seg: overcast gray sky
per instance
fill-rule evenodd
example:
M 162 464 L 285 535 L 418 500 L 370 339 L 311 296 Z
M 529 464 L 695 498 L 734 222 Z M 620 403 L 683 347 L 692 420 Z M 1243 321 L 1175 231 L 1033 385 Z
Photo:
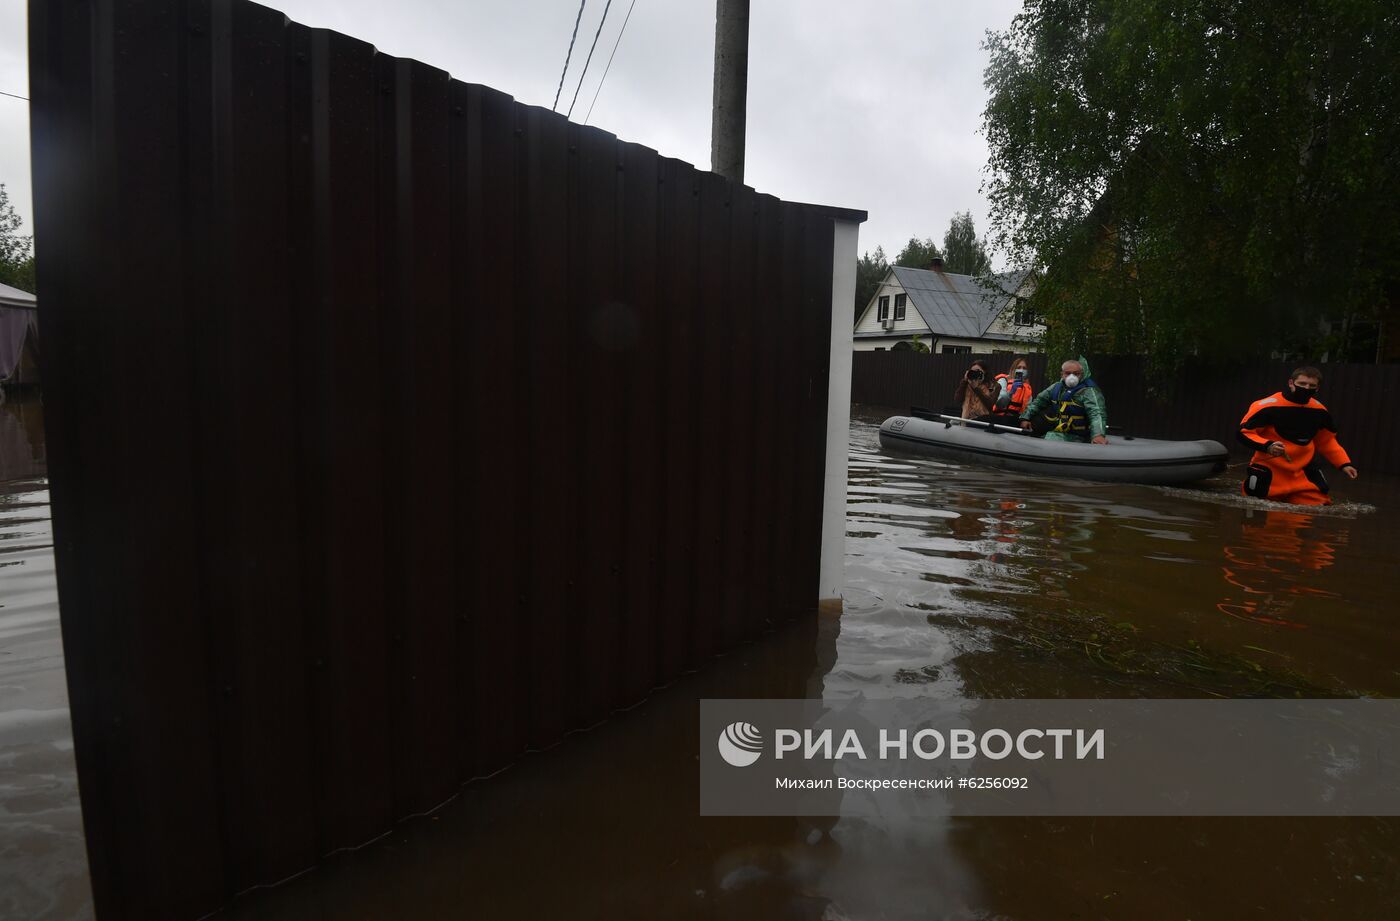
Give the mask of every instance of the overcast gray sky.
M 864 209 L 871 217 L 861 230 L 861 250 L 883 245 L 891 256 L 913 235 L 941 238 L 954 211 L 971 210 L 980 233 L 987 230 L 986 203 L 978 191 L 987 150 L 978 129 L 985 96 L 982 83 L 984 31 L 1005 28 L 1019 9 L 1021 0 L 753 0 L 751 16 L 746 183 L 782 198 Z M 464 80 L 493 86 L 528 104 L 551 105 L 578 8 L 578 0 L 467 0 L 275 0 L 268 4 L 307 25 L 334 29 L 374 43 L 380 50 L 433 64 Z M 708 169 L 714 21 L 714 0 L 638 0 L 588 123 Z M 0 95 L 0 179 L 32 233 L 27 104 Z M 23 0 L 0 0 L 0 91 L 28 96 L 25 7 Z M 631 0 L 613 0 L 572 117 L 583 122 Z M 588 0 L 559 108 L 567 110 L 607 0 Z

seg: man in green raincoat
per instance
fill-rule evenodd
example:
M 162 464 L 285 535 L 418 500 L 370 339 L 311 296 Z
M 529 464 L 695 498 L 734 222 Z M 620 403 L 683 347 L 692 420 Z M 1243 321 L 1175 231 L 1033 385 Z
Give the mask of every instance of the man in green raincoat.
M 1087 363 L 1081 356 L 1081 360 L 1067 360 L 1062 364 L 1060 380 L 1040 392 L 1020 415 L 1021 427 L 1026 430 L 1034 429 L 1032 420 L 1040 417 L 1047 428 L 1044 438 L 1048 440 L 1091 442 L 1097 444 L 1107 444 L 1107 428 L 1106 405 L 1102 392 L 1089 375 Z

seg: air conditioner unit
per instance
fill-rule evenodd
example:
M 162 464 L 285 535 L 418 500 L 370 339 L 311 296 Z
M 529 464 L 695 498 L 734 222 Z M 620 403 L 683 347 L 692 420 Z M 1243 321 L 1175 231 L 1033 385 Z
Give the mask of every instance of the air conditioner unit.
M 895 319 L 891 316 L 887 316 L 881 321 L 883 329 L 887 331 L 893 330 L 895 326 Z

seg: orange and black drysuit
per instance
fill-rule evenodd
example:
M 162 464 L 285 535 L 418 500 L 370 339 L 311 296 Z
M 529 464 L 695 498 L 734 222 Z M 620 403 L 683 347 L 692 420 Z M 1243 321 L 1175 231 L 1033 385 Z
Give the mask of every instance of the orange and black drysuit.
M 1352 464 L 1349 457 L 1337 440 L 1335 426 L 1328 410 L 1315 398 L 1310 397 L 1305 403 L 1294 402 L 1282 391 L 1252 403 L 1240 424 L 1239 439 L 1254 450 L 1242 486 L 1242 494 L 1298 505 L 1330 505 L 1329 487 L 1322 471 L 1318 454 L 1339 468 Z M 1271 456 L 1267 448 L 1274 442 L 1281 442 L 1288 456 Z

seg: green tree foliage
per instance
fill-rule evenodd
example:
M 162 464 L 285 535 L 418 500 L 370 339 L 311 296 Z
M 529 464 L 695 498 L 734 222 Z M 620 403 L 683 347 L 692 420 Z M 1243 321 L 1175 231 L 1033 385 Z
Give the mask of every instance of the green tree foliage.
M 875 293 L 888 270 L 887 259 L 882 247 L 878 246 L 873 254 L 866 252 L 857 262 L 854 314 L 857 319 Z
M 35 261 L 32 256 L 16 264 L 0 263 L 0 283 L 34 294 L 38 292 L 35 277 Z
M 1262 0 L 1245 4 L 1231 0 L 1030 0 L 1005 32 L 988 34 L 984 129 L 991 149 L 986 189 L 993 208 L 993 240 L 1017 262 L 1045 268 L 1033 305 L 1048 319 L 1051 352 L 1144 352 L 1167 365 L 1193 353 L 1225 361 L 1282 348 L 1314 357 L 1326 344 L 1323 320 L 1342 326 L 1375 313 L 1400 276 L 1400 17 L 1382 0 Z
M 36 278 L 36 266 L 34 257 L 31 256 L 17 263 L 0 263 L 0 283 L 25 291 L 31 294 L 37 293 Z
M 11 205 L 4 185 L 0 183 L 0 282 L 32 293 L 36 291 L 34 280 L 34 259 L 32 255 L 32 237 L 19 235 L 22 221 Z
M 990 270 L 990 262 L 983 241 L 978 238 L 972 217 L 968 211 L 955 214 L 944 237 L 943 251 L 946 272 L 974 276 L 982 276 Z
M 895 259 L 893 264 L 899 266 L 920 269 L 927 269 L 932 259 L 941 255 L 932 237 L 921 240 L 912 236 L 908 242 Z

